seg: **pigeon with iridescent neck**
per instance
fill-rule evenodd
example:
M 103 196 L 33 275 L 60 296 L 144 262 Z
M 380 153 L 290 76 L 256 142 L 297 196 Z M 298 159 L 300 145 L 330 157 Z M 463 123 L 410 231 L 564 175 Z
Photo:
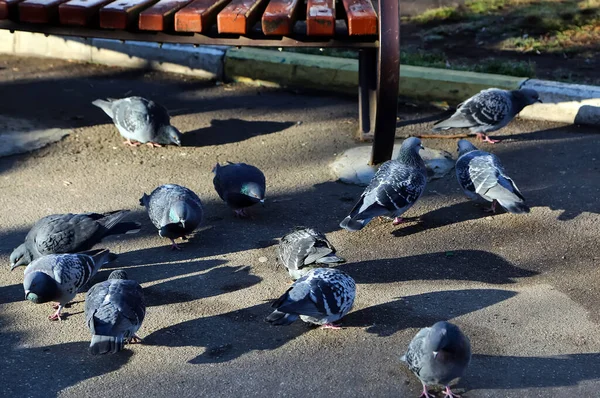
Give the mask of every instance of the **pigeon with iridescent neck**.
M 23 285 L 26 299 L 36 304 L 44 303 L 53 301 L 59 303 L 53 307 L 57 310 L 48 319 L 53 320 L 61 320 L 61 313 L 64 306 L 72 300 L 83 286 L 88 283 L 103 265 L 117 257 L 106 249 L 101 249 L 83 253 L 73 254 L 54 254 L 43 256 L 32 262 L 25 268 Z
M 257 167 L 243 163 L 229 163 L 223 166 L 217 163 L 213 170 L 215 175 L 213 181 L 214 186 L 220 198 L 230 207 L 234 210 L 236 215 L 240 217 L 247 217 L 246 209 L 258 203 L 264 203 L 265 198 L 266 182 L 264 174 Z
M 407 139 L 402 144 L 397 159 L 387 161 L 381 165 L 349 215 L 340 223 L 341 227 L 349 231 L 359 231 L 374 218 L 379 217 L 394 218 L 392 224 L 396 225 L 404 221 L 399 217 L 415 204 L 424 192 L 427 180 L 427 174 L 424 162 L 418 153 L 422 147 L 420 139 L 412 137 Z
M 504 127 L 514 119 L 516 115 L 522 111 L 525 107 L 541 101 L 538 92 L 532 89 L 524 89 L 508 91 L 495 88 L 491 88 L 482 91 L 458 105 L 456 112 L 449 118 L 439 121 L 434 124 L 433 131 L 446 130 L 457 128 L 469 128 L 471 132 L 476 134 L 479 140 L 491 143 L 499 142 L 499 140 L 492 140 L 485 134 L 496 131 Z
M 471 348 L 469 340 L 456 325 L 441 320 L 431 327 L 424 328 L 419 331 L 410 343 L 406 352 L 399 360 L 407 364 L 409 368 L 419 379 L 423 386 L 421 397 L 428 398 L 435 398 L 428 391 L 427 387 L 431 385 L 441 385 L 445 387 L 444 396 L 448 398 L 460 397 L 451 391 L 449 384 L 463 375 L 471 360 Z
M 166 184 L 155 189 L 150 195 L 144 194 L 140 201 L 140 205 L 145 206 L 151 221 L 157 228 L 161 237 L 165 237 L 170 239 L 172 243 L 172 249 L 180 250 L 180 247 L 175 243 L 175 239 L 182 238 L 187 240 L 187 235 L 191 233 L 200 225 L 203 220 L 203 209 L 201 200 L 194 192 L 187 188 L 176 184 Z

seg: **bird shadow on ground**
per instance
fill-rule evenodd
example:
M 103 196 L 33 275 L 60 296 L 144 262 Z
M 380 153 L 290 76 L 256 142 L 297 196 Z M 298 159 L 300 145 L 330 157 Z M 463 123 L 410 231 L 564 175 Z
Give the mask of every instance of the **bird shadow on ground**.
M 294 125 L 294 122 L 253 121 L 247 121 L 239 119 L 233 119 L 221 120 L 213 119 L 210 126 L 187 132 L 183 135 L 182 142 L 182 146 L 192 146 L 196 147 L 218 145 L 243 141 L 253 137 L 275 133 L 286 129 Z
M 478 370 L 471 372 L 460 382 L 469 390 L 540 388 L 572 386 L 587 380 L 596 380 L 600 378 L 600 368 L 591 365 L 600 362 L 600 353 L 583 353 L 551 356 L 547 357 L 528 357 L 484 355 L 474 354 L 469 368 Z
M 439 208 L 424 214 L 419 217 L 416 223 L 411 219 L 407 219 L 404 224 L 400 224 L 397 229 L 390 233 L 396 237 L 402 237 L 425 231 L 463 222 L 488 217 L 492 213 L 486 213 L 481 204 L 471 201 L 467 201 L 454 204 L 450 206 Z M 501 207 L 497 207 L 497 212 L 500 213 L 504 211 Z
M 396 258 L 382 259 L 340 264 L 336 268 L 349 273 L 357 283 L 369 283 L 374 284 L 416 280 L 454 280 L 475 281 L 492 284 L 508 284 L 515 283 L 514 278 L 532 277 L 538 274 L 537 272 L 519 268 L 511 264 L 502 257 L 487 251 L 473 250 L 458 250 L 451 252 L 439 252 Z
M 88 352 L 89 342 L 72 342 L 43 347 L 27 348 L 17 348 L 3 350 L 2 361 L 4 365 L 0 371 L 2 378 L 2 388 L 6 396 L 17 396 L 44 397 L 58 396 L 61 391 L 85 380 L 115 371 L 125 365 L 133 354 L 131 350 L 124 350 L 115 355 L 93 356 Z M 46 376 L 39 374 L 46 372 Z
M 419 294 L 401 298 L 397 300 L 352 312 L 345 317 L 342 321 L 343 326 L 352 327 L 365 327 L 367 333 L 376 334 L 381 337 L 392 335 L 400 330 L 411 328 L 423 328 L 442 320 L 449 320 L 491 306 L 515 296 L 517 292 L 497 289 L 465 289 L 461 290 L 451 290 Z
M 204 352 L 187 362 L 195 364 L 227 362 L 254 350 L 272 350 L 280 347 L 311 329 L 300 321 L 288 326 L 282 326 L 278 327 L 270 325 L 263 320 L 272 312 L 269 302 L 250 307 L 236 310 L 218 315 L 200 318 L 184 322 L 158 330 L 145 337 L 144 343 L 150 345 L 173 347 L 194 346 L 205 348 Z

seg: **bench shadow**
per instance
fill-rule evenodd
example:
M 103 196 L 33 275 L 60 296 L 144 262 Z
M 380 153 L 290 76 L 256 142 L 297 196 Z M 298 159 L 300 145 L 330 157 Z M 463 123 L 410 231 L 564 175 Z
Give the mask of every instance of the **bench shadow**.
M 230 361 L 252 351 L 272 350 L 280 347 L 311 329 L 300 321 L 289 326 L 277 327 L 270 325 L 263 320 L 272 312 L 269 302 L 250 307 L 236 310 L 221 314 L 187 321 L 158 330 L 145 337 L 144 342 L 149 345 L 176 347 L 193 346 L 203 348 L 203 352 L 187 362 L 191 364 L 220 363 Z
M 473 281 L 499 285 L 515 283 L 515 278 L 522 278 L 536 276 L 538 272 L 520 268 L 513 265 L 500 256 L 487 251 L 475 250 L 458 250 L 450 252 L 439 252 L 396 258 L 382 259 L 340 264 L 335 267 L 351 274 L 357 283 L 366 283 L 375 284 L 415 280 L 450 280 Z
M 426 293 L 403 297 L 393 301 L 352 312 L 342 320 L 342 325 L 348 327 L 357 327 L 366 328 L 367 333 L 376 334 L 381 337 L 390 336 L 403 329 L 428 327 L 441 320 L 449 320 L 485 308 L 514 297 L 517 293 L 513 291 L 494 289 L 465 289 L 461 290 L 452 290 Z
M 210 126 L 183 133 L 182 145 L 198 147 L 205 146 L 219 145 L 243 141 L 253 137 L 270 134 L 282 131 L 296 124 L 292 122 L 254 121 L 247 121 L 233 118 L 224 120 L 213 119 Z
M 600 353 L 585 353 L 579 354 L 556 355 L 545 357 L 533 357 L 499 356 L 475 354 L 469 367 L 478 371 L 468 371 L 468 375 L 463 379 L 463 383 L 468 390 L 540 388 L 572 386 L 587 380 L 595 380 L 600 378 L 600 368 L 596 365 L 600 360 Z

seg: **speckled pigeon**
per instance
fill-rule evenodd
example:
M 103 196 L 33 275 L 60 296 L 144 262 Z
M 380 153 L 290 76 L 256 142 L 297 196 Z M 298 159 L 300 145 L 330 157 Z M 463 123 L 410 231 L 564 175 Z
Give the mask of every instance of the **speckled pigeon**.
M 334 263 L 345 262 L 343 258 L 336 256 L 336 250 L 323 233 L 311 228 L 299 227 L 282 237 L 278 247 L 278 253 L 280 261 L 284 264 L 293 280 L 295 280 L 303 276 L 311 270 L 311 265 L 329 264 Z
M 170 239 L 172 243 L 172 249 L 182 249 L 175 243 L 175 239 L 180 238 L 187 239 L 186 235 L 190 234 L 200 225 L 203 220 L 203 209 L 201 200 L 193 191 L 185 187 L 174 184 L 167 184 L 157 187 L 150 195 L 144 194 L 140 201 L 140 205 L 145 206 L 148 212 L 149 218 L 159 231 L 159 235 Z
M 326 328 L 339 329 L 339 326 L 332 324 L 347 314 L 352 308 L 356 292 L 355 281 L 345 272 L 332 268 L 315 268 L 299 279 L 276 301 L 271 306 L 276 309 L 265 320 L 275 325 L 289 325 L 299 318 L 305 322 L 317 325 Z
M 36 304 L 46 303 L 52 301 L 57 302 L 56 312 L 49 316 L 50 320 L 61 320 L 60 314 L 64 306 L 74 298 L 79 290 L 91 279 L 104 264 L 116 258 L 108 249 L 98 249 L 87 253 L 69 254 L 55 254 L 47 255 L 35 260 L 25 268 L 23 285 L 26 299 Z
M 213 181 L 214 186 L 220 198 L 226 202 L 228 206 L 232 208 L 237 216 L 244 217 L 248 216 L 245 209 L 259 202 L 264 204 L 265 197 L 266 183 L 265 177 L 261 170 L 254 166 L 244 163 L 236 163 L 228 162 L 228 164 L 223 166 L 217 163 L 213 170 L 215 174 Z
M 128 140 L 123 143 L 132 146 L 137 146 L 144 143 L 152 147 L 159 147 L 163 145 L 175 144 L 181 147 L 181 133 L 174 127 L 170 123 L 170 117 L 167 111 L 164 107 L 153 101 L 140 97 L 134 96 L 121 99 L 116 99 L 108 98 L 108 100 L 97 99 L 91 103 L 102 109 L 113 121 L 122 136 Z M 137 141 L 134 144 L 131 140 Z
M 425 165 L 418 152 L 422 147 L 420 139 L 412 137 L 405 140 L 402 144 L 397 159 L 387 161 L 380 166 L 359 200 L 350 213 L 339 225 L 349 231 L 357 231 L 361 229 L 374 218 L 380 216 L 388 218 L 395 217 L 393 224 L 396 225 L 402 222 L 400 216 L 410 208 L 420 197 L 424 191 L 427 182 Z
M 465 336 L 457 326 L 448 322 L 441 321 L 430 327 L 421 329 L 411 341 L 405 354 L 400 359 L 407 364 L 409 368 L 422 382 L 423 390 L 421 397 L 434 398 L 428 391 L 427 386 L 432 385 L 441 385 L 445 386 L 444 394 L 446 398 L 460 397 L 451 391 L 449 384 L 463 375 L 470 362 L 471 356 L 471 348 L 469 339 Z
M 85 316 L 88 327 L 92 335 L 91 343 L 89 349 L 91 354 L 98 355 L 117 352 L 122 350 L 125 343 L 140 342 L 141 340 L 136 334 L 144 319 L 146 310 L 142 288 L 136 281 L 128 279 L 126 271 L 116 270 L 110 274 L 108 280 L 95 284 L 87 293 L 85 303 Z
M 456 112 L 450 118 L 435 122 L 433 130 L 435 131 L 446 130 L 454 128 L 469 128 L 471 132 L 476 134 L 478 139 L 491 143 L 495 143 L 500 141 L 490 139 L 485 133 L 496 131 L 506 126 L 520 112 L 527 106 L 539 102 L 543 102 L 539 99 L 539 95 L 534 89 L 524 89 L 508 91 L 495 88 L 491 88 L 482 91 L 458 105 Z
M 24 266 L 43 255 L 63 253 L 74 253 L 88 250 L 107 236 L 121 234 L 130 234 L 139 232 L 141 225 L 136 222 L 119 222 L 129 213 L 128 209 L 100 214 L 96 213 L 70 214 L 58 214 L 46 216 L 38 221 L 27 234 L 25 242 L 15 249 L 10 256 L 11 270 L 19 266 Z
M 479 150 L 467 140 L 459 140 L 458 145 L 459 157 L 456 163 L 456 174 L 458 182 L 467 196 L 474 200 L 481 198 L 493 203 L 489 211 L 495 212 L 496 203 L 500 203 L 501 206 L 511 213 L 518 214 L 529 213 L 530 209 L 525 203 L 525 199 L 514 182 L 506 173 L 500 161 L 495 155 Z

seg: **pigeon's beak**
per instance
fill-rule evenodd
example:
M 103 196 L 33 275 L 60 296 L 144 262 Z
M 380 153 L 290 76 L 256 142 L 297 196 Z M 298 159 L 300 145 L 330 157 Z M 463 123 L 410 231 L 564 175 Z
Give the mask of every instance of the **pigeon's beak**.
M 540 99 L 537 99 L 537 102 L 542 103 L 544 102 Z
M 263 200 L 260 200 L 260 202 L 264 208 L 265 204 L 265 199 L 261 199 Z
M 433 357 L 434 359 L 438 356 L 438 352 L 437 351 L 433 351 Z
M 20 266 L 16 263 L 11 263 L 10 270 L 11 271 L 12 271 L 16 268 Z
M 185 220 L 180 220 L 180 222 L 183 228 L 185 228 Z
M 25 290 L 25 299 L 27 300 L 30 293 L 30 290 Z

